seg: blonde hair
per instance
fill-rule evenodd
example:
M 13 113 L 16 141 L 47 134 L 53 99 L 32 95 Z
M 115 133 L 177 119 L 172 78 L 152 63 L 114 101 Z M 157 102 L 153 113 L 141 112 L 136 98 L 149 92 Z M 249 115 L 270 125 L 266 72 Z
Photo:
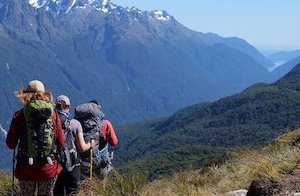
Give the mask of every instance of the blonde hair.
M 31 99 L 35 99 L 48 101 L 53 102 L 53 97 L 51 93 L 52 92 L 28 92 L 23 90 L 19 90 L 15 92 L 15 96 L 18 98 L 21 103 L 21 104 L 26 105 Z

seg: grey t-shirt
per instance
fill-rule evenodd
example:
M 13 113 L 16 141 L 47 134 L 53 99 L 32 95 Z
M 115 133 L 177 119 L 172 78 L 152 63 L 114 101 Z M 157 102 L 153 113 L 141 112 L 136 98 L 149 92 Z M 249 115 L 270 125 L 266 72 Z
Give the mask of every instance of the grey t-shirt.
M 81 125 L 79 121 L 75 119 L 71 119 L 70 123 L 70 127 L 73 132 L 73 133 L 75 137 L 78 133 L 83 132 L 82 126 Z

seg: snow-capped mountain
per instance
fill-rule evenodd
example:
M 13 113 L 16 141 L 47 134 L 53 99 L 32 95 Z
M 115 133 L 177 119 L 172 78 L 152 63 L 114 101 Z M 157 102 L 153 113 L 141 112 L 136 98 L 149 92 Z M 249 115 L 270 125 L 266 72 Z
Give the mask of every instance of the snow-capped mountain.
M 123 21 L 129 21 L 132 26 L 140 23 L 144 26 L 148 24 L 147 30 L 152 29 L 154 33 L 163 37 L 166 36 L 170 36 L 170 30 L 175 26 L 180 27 L 176 29 L 176 39 L 181 36 L 190 37 L 194 37 L 195 32 L 189 32 L 185 27 L 180 24 L 170 15 L 165 11 L 161 10 L 143 11 L 135 7 L 131 7 L 131 8 L 119 6 L 115 4 L 110 0 L 28 0 L 29 4 L 38 9 L 43 9 L 56 14 L 57 15 L 63 15 L 66 17 L 71 14 L 71 19 L 79 20 L 75 15 L 82 15 L 82 12 L 89 13 L 96 10 L 98 16 L 93 15 L 89 20 L 94 20 L 91 18 L 98 18 L 100 14 L 104 17 L 109 17 Z M 267 59 L 254 48 L 242 39 L 232 38 L 224 39 L 224 38 L 212 33 L 202 34 L 204 33 L 198 33 L 197 39 L 201 39 L 201 42 L 210 45 L 220 44 L 225 44 L 231 47 L 249 55 L 257 61 L 266 67 L 272 67 L 273 63 Z
M 110 1 L 82 0 L 0 0 L 0 77 L 4 82 L 0 83 L 0 104 L 0 110 L 6 113 L 0 116 L 0 121 L 7 125 L 13 112 L 21 106 L 13 95 L 14 91 L 24 87 L 30 79 L 41 79 L 54 95 L 65 94 L 70 97 L 73 106 L 91 99 L 99 99 L 104 106 L 106 115 L 115 123 L 126 123 L 154 117 L 167 115 L 184 106 L 199 102 L 213 100 L 239 91 L 256 82 L 265 82 L 270 80 L 269 74 L 264 66 L 266 61 L 256 49 L 244 40 L 237 38 L 224 38 L 214 34 L 206 34 L 190 30 L 178 22 L 165 11 L 158 10 L 150 11 L 142 11 L 135 7 L 127 8 L 117 5 Z
M 47 10 L 48 11 L 54 12 L 57 14 L 67 14 L 67 13 L 76 9 L 85 9 L 88 7 L 93 7 L 96 9 L 105 13 L 109 13 L 111 10 L 116 9 L 116 5 L 114 5 L 111 1 L 107 0 L 29 0 L 29 4 L 38 9 L 42 8 Z
M 135 7 L 129 8 L 124 9 L 123 7 L 119 6 L 118 6 L 111 1 L 109 0 L 28 0 L 29 4 L 33 7 L 39 9 L 44 9 L 48 11 L 53 12 L 59 15 L 68 14 L 69 12 L 73 12 L 79 9 L 94 9 L 100 12 L 107 14 L 111 14 L 115 11 L 121 13 L 119 12 L 125 10 L 128 12 L 132 12 L 138 15 L 143 15 L 141 14 L 147 13 L 142 11 Z M 171 16 L 166 13 L 168 12 L 160 10 L 159 10 L 155 10 L 148 13 L 155 19 L 161 21 L 166 21 L 170 20 Z M 139 17 L 135 18 L 136 19 Z

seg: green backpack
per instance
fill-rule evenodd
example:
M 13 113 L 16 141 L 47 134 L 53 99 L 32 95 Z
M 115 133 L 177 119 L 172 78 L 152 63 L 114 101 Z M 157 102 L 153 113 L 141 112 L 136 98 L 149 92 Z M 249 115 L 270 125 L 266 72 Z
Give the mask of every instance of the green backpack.
M 38 163 L 47 163 L 52 164 L 52 159 L 55 158 L 56 151 L 56 147 L 54 143 L 54 125 L 53 121 L 52 116 L 54 109 L 53 104 L 50 102 L 42 100 L 32 100 L 26 104 L 23 110 L 25 120 L 25 124 L 26 130 L 23 135 L 20 141 L 19 148 L 19 158 L 24 159 L 28 159 L 30 166 L 33 162 Z

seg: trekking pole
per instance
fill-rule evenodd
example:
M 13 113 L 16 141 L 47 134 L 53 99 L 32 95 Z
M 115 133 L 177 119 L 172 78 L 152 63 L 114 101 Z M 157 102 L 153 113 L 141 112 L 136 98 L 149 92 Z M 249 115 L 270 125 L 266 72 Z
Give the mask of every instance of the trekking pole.
M 113 160 L 114 156 L 114 147 L 113 147 L 110 153 L 110 160 Z
M 92 143 L 93 137 L 91 137 L 90 140 L 90 176 L 89 176 L 92 181 L 92 170 L 93 158 L 93 154 Z
M 14 147 L 13 156 L 13 163 L 12 178 L 12 189 L 11 196 L 14 196 L 14 184 L 15 178 L 14 180 L 15 166 L 15 149 Z

